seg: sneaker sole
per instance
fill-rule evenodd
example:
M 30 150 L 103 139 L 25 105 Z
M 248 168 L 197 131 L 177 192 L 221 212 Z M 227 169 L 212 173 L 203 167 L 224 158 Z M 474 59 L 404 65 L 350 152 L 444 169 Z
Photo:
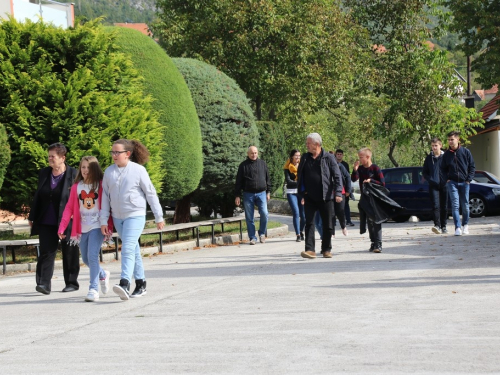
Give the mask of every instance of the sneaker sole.
M 380 253 L 383 251 L 379 249 L 374 249 L 373 252 L 376 253 Z
M 438 229 L 433 227 L 432 230 L 433 233 L 437 234 L 441 234 L 441 233 Z
M 138 298 L 143 296 L 147 294 L 147 291 L 143 291 L 141 294 L 137 294 L 133 295 L 135 294 L 130 295 L 130 298 Z
M 100 280 L 101 290 L 101 291 L 103 294 L 107 294 L 109 291 L 109 283 L 110 273 L 109 271 L 105 271 L 107 278 L 104 280 Z
M 127 292 L 124 289 L 117 285 L 116 284 L 113 288 L 113 291 L 119 296 L 121 300 L 125 300 L 123 301 L 129 300 L 129 296 Z
M 85 301 L 86 302 L 94 302 L 100 300 L 97 298 L 96 300 L 95 298 L 93 299 L 87 298 L 86 296 Z

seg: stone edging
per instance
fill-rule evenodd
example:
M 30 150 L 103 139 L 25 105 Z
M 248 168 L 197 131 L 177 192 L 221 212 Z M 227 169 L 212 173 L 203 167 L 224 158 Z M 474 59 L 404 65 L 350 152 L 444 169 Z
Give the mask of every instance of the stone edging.
M 211 238 L 206 239 L 200 239 L 200 247 L 196 248 L 196 241 L 194 240 L 187 241 L 164 245 L 162 254 L 172 254 L 179 251 L 198 249 L 205 247 L 216 246 L 211 244 Z M 24 263 L 22 264 L 7 264 L 6 269 L 6 275 L 18 272 L 36 272 L 36 263 Z M 239 243 L 239 233 L 237 234 L 215 237 L 216 245 L 220 246 L 229 245 L 234 245 Z M 289 233 L 287 225 L 282 225 L 281 227 L 268 229 L 268 238 L 272 238 L 286 235 Z M 159 249 L 158 245 L 153 247 L 141 248 L 141 256 L 159 254 Z M 115 261 L 115 252 L 110 252 L 103 255 L 103 263 Z M 55 261 L 55 269 L 62 269 L 62 260 Z M 248 234 L 243 232 L 243 242 L 248 242 Z

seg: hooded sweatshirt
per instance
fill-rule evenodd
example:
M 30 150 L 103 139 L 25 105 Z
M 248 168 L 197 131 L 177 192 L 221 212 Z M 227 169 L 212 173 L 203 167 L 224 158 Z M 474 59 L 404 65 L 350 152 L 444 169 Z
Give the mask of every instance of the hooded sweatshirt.
M 446 176 L 443 173 L 441 167 L 441 163 L 443 159 L 444 151 L 440 150 L 440 155 L 436 156 L 434 154 L 432 151 L 427 156 L 424 162 L 423 169 L 423 175 L 424 179 L 428 182 L 430 186 L 435 187 L 441 187 L 445 185 L 447 180 Z

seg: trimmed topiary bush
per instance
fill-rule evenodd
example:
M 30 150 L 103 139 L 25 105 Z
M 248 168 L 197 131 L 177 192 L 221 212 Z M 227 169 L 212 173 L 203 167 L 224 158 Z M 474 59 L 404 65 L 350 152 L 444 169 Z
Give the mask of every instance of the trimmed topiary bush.
M 161 190 L 159 150 L 162 146 L 162 135 L 149 99 L 142 91 L 142 83 L 128 58 L 113 47 L 112 38 L 96 21 L 65 30 L 39 22 L 27 21 L 23 24 L 12 19 L 0 22 L 0 123 L 5 125 L 12 154 L 12 158 L 1 192 L 4 206 L 16 212 L 31 203 L 32 196 L 37 186 L 38 170 L 48 165 L 47 148 L 51 143 L 62 142 L 69 148 L 67 163 L 76 167 L 83 155 L 95 155 L 104 169 L 113 162 L 109 154 L 112 143 L 119 138 L 138 139 L 148 147 L 152 157 L 146 167 L 157 189 Z
M 258 131 L 248 99 L 235 81 L 211 65 L 192 59 L 175 58 L 172 59 L 184 77 L 191 92 L 200 121 L 204 162 L 203 176 L 199 187 L 194 194 L 193 199 L 201 209 L 202 214 L 219 213 L 223 216 L 232 216 L 234 209 L 234 184 L 239 164 L 247 157 L 247 150 L 249 146 L 254 145 L 259 146 Z
M 121 51 L 129 55 L 135 67 L 144 79 L 145 92 L 153 97 L 152 105 L 159 113 L 158 120 L 162 126 L 165 146 L 161 152 L 162 157 L 163 189 L 160 196 L 162 200 L 178 200 L 194 191 L 198 186 L 202 176 L 203 166 L 201 131 L 197 113 L 188 87 L 183 77 L 168 55 L 153 39 L 135 30 L 119 27 L 110 27 L 106 29 L 116 35 L 116 43 Z M 189 221 L 189 205 L 187 208 L 188 220 L 180 220 L 176 211 L 176 222 Z
M 283 166 L 288 156 L 284 132 L 282 130 L 276 122 L 271 122 L 259 121 L 257 124 L 260 136 L 260 142 L 259 157 L 267 163 L 271 181 L 271 191 L 273 193 L 283 185 L 284 179 Z
M 0 148 L 3 152 L 0 152 L 0 189 L 1 189 L 5 176 L 9 163 L 11 159 L 11 153 L 9 145 L 5 128 L 1 123 L 0 126 Z M 2 200 L 1 195 L 0 197 L 0 203 Z

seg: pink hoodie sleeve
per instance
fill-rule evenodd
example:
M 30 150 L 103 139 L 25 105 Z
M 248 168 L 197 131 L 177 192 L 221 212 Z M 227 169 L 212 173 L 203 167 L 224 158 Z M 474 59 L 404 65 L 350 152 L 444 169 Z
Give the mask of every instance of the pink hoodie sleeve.
M 71 189 L 69 198 L 64 210 L 61 221 L 59 226 L 58 233 L 64 233 L 74 213 L 73 210 L 74 204 L 76 199 L 77 200 L 78 199 L 77 194 L 77 185 L 79 184 L 74 184 Z

